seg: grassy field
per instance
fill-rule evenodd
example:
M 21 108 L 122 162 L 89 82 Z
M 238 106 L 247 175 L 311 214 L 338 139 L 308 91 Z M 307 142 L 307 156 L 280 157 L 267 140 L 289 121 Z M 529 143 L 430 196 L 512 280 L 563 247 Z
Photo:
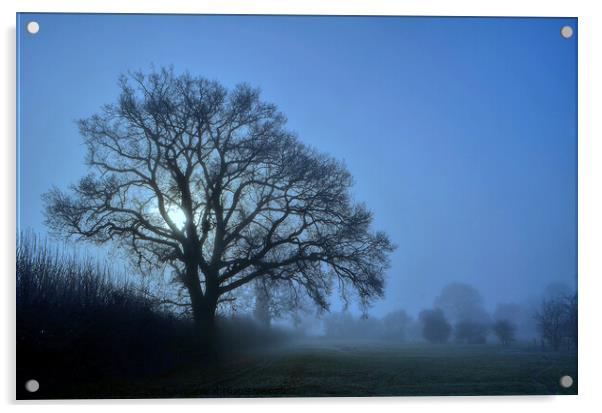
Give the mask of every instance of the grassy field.
M 467 346 L 423 346 L 364 341 L 307 340 L 277 349 L 251 351 L 227 357 L 204 368 L 190 366 L 145 381 L 100 383 L 70 388 L 80 397 L 101 397 L 120 398 L 143 397 L 241 397 L 376 396 L 466 395 L 577 394 L 576 355 L 549 352 L 517 346 L 506 348 L 493 345 Z M 559 377 L 569 374 L 576 380 L 570 390 L 559 386 Z

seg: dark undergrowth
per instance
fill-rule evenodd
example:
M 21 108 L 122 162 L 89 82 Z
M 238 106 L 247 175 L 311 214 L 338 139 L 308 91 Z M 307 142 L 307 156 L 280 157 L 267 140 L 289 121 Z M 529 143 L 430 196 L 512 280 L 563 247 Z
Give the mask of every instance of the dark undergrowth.
M 222 353 L 240 348 L 239 343 L 251 346 L 280 340 L 285 336 L 278 332 L 266 332 L 247 320 L 221 320 L 218 324 L 221 338 L 211 352 L 201 346 L 203 341 L 190 319 L 164 310 L 133 284 L 113 275 L 109 267 L 84 258 L 58 251 L 34 236 L 20 236 L 17 246 L 16 290 L 17 358 L 17 399 L 83 397 L 70 391 L 88 382 L 93 389 L 94 383 L 137 382 L 167 374 L 183 366 L 199 365 L 199 369 L 219 362 Z M 30 379 L 36 379 L 41 383 L 38 393 L 26 393 L 24 383 Z

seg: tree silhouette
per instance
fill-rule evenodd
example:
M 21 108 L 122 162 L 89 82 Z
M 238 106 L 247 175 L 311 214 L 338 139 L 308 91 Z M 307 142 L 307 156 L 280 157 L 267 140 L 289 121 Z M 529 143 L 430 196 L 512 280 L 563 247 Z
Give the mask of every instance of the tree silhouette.
M 488 322 L 489 316 L 483 305 L 483 299 L 479 291 L 469 284 L 453 282 L 445 286 L 435 300 L 434 307 L 442 309 L 447 317 L 454 323 L 458 323 L 466 321 L 485 323 Z
M 566 332 L 565 329 L 567 316 L 565 303 L 562 297 L 558 297 L 556 298 L 547 300 L 543 300 L 540 308 L 534 316 L 537 322 L 540 333 L 543 339 L 555 350 L 559 349 Z
M 442 310 L 437 308 L 438 309 L 430 309 L 424 310 L 419 313 L 419 319 L 422 324 L 422 336 L 428 341 L 432 343 L 443 343 L 447 342 L 452 332 L 452 328 L 450 324 L 447 320 Z
M 327 298 L 335 282 L 343 295 L 353 291 L 364 306 L 383 293 L 383 274 L 388 265 L 388 255 L 394 248 L 385 233 L 369 231 L 372 217 L 364 205 L 354 203 L 349 193 L 353 178 L 341 162 L 307 147 L 284 127 L 286 120 L 273 104 L 262 102 L 257 89 L 242 84 L 229 91 L 218 83 L 187 74 L 176 75 L 172 69 L 163 69 L 149 74 L 135 73 L 120 78 L 120 95 L 117 103 L 104 106 L 100 113 L 78 123 L 87 148 L 86 162 L 91 171 L 66 193 L 54 188 L 45 195 L 47 225 L 57 233 L 93 241 L 100 244 L 113 242 L 128 252 L 143 270 L 164 265 L 171 266 L 188 295 L 195 321 L 206 331 L 212 332 L 216 310 L 221 298 L 261 276 L 303 290 L 322 308 L 328 308 Z
M 508 320 L 504 319 L 500 319 L 495 322 L 492 327 L 493 331 L 501 343 L 506 346 L 515 340 L 516 327 L 513 323 Z

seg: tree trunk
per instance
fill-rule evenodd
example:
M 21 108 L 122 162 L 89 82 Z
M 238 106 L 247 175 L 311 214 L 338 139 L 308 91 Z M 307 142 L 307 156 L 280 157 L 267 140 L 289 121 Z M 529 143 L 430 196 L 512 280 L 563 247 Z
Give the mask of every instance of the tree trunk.
M 213 333 L 215 326 L 215 306 L 212 306 L 205 297 L 199 295 L 197 291 L 196 293 L 191 293 L 191 301 L 194 321 L 199 330 L 203 334 L 210 335 Z
M 215 340 L 216 331 L 215 320 L 215 315 L 217 304 L 217 297 L 210 283 L 206 286 L 206 290 L 204 294 L 201 288 L 199 277 L 198 266 L 195 264 L 186 265 L 185 284 L 187 288 L 191 302 L 194 323 L 204 345 L 212 346 Z
M 217 330 L 215 320 L 216 305 L 212 303 L 200 294 L 200 289 L 193 289 L 192 292 L 190 288 L 189 289 L 192 307 L 194 324 L 199 341 L 199 351 L 213 353 L 217 350 Z

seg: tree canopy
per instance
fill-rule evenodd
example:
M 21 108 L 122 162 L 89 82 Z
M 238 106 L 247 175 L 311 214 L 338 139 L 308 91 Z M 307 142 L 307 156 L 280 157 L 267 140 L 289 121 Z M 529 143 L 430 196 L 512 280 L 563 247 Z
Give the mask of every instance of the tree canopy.
M 442 309 L 446 315 L 453 323 L 457 323 L 465 321 L 488 323 L 490 318 L 484 307 L 484 301 L 479 291 L 473 286 L 463 283 L 454 282 L 445 286 L 435 300 L 434 307 Z
M 383 294 L 384 275 L 393 246 L 385 232 L 371 232 L 372 216 L 365 205 L 354 202 L 350 195 L 352 177 L 342 162 L 308 147 L 285 128 L 286 118 L 275 105 L 262 101 L 258 90 L 242 83 L 230 90 L 216 82 L 186 74 L 177 75 L 171 68 L 145 74 L 140 72 L 122 76 L 119 82 L 120 94 L 116 103 L 103 106 L 99 113 L 78 122 L 87 150 L 86 162 L 91 172 L 65 192 L 53 187 L 45 196 L 47 226 L 64 236 L 74 236 L 102 244 L 112 242 L 129 253 L 143 271 L 169 264 L 188 293 L 195 320 L 212 321 L 221 297 L 260 277 L 304 291 L 322 308 L 328 308 L 328 297 L 335 282 L 344 296 L 353 290 L 363 305 Z

